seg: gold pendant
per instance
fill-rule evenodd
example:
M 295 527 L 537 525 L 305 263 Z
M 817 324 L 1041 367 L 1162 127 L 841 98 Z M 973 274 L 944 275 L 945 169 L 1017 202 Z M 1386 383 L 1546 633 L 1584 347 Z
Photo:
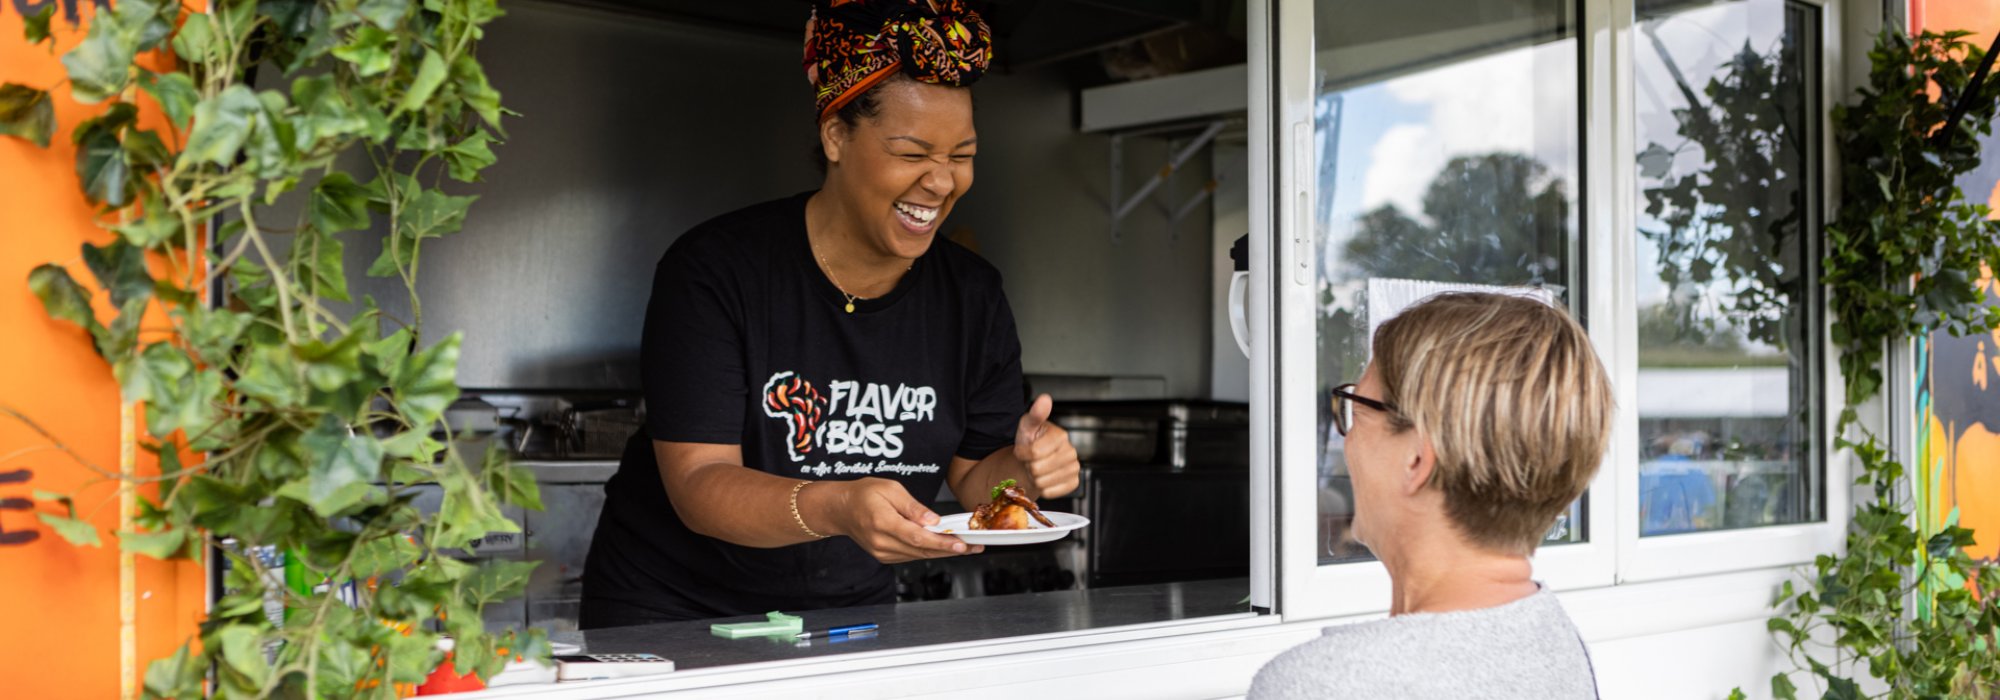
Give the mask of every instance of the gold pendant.
M 854 304 L 851 301 L 845 304 L 845 311 L 850 314 L 854 312 L 855 308 Z

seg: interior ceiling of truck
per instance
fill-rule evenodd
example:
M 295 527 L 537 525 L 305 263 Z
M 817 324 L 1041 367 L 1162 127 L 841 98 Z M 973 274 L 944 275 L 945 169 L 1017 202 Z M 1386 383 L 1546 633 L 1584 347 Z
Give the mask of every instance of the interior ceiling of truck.
M 999 70 L 1006 72 L 1034 69 L 1084 57 L 1096 63 L 1102 54 L 1152 38 L 1196 35 L 1195 46 L 1241 42 L 1244 0 L 972 0 L 970 4 L 985 18 L 996 35 Z M 557 0 L 565 3 L 642 15 L 789 41 L 799 41 L 810 4 L 809 0 L 747 0 L 719 3 L 708 0 Z M 1118 69 L 1111 69 L 1104 80 L 1084 82 L 1106 82 L 1120 78 Z M 1176 42 L 1176 53 L 1188 53 L 1185 37 Z M 1239 50 L 1234 61 L 1242 61 Z

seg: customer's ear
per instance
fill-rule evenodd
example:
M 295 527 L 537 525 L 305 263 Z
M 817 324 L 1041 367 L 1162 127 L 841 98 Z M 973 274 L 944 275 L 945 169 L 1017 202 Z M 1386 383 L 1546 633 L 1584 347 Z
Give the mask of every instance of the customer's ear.
M 1405 434 L 1414 444 L 1408 454 L 1404 476 L 1403 491 L 1406 496 L 1414 496 L 1422 492 L 1435 474 L 1436 456 L 1431 444 L 1420 431 L 1412 430 Z

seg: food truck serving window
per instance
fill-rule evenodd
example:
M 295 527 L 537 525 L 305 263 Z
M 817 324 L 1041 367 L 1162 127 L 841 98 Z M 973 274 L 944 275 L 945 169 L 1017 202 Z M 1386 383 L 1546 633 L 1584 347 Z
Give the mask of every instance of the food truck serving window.
M 1397 309 L 1428 291 L 1474 285 L 1534 288 L 1553 304 L 1576 305 L 1581 269 L 1577 248 L 1582 180 L 1579 92 L 1578 4 L 1565 0 L 1497 4 L 1473 0 L 1453 0 L 1416 6 L 1391 3 L 1315 3 L 1315 157 L 1318 205 L 1314 212 L 1318 393 L 1358 379 L 1369 356 L 1370 332 Z M 1334 427 L 1331 403 L 1320 400 L 1318 425 L 1318 558 L 1324 564 L 1368 558 L 1368 551 L 1352 539 L 1353 491 L 1344 461 L 1344 439 Z M 1581 501 L 1550 530 L 1550 542 L 1583 541 Z

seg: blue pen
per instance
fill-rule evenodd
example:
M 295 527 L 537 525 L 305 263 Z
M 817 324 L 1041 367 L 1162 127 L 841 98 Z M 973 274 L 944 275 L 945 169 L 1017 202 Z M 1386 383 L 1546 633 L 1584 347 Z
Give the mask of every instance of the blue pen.
M 854 625 L 835 627 L 820 631 L 806 631 L 798 633 L 794 638 L 801 639 L 807 639 L 817 637 L 833 637 L 846 635 L 859 632 L 872 631 L 878 629 L 878 625 L 874 623 L 863 623 Z

